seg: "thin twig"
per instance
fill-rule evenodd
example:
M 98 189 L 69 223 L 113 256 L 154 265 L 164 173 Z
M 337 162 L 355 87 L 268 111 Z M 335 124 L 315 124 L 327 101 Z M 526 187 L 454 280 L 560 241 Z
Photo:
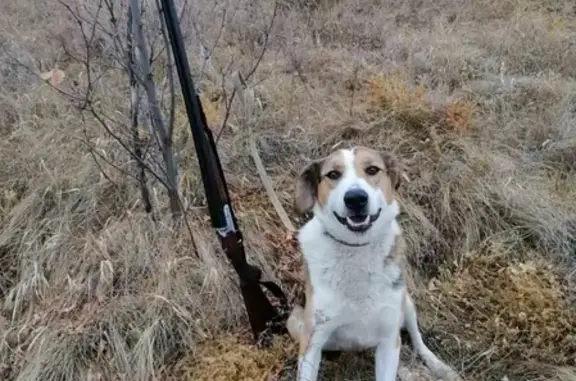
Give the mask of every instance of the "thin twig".
M 146 167 L 147 171 L 152 174 L 154 178 L 160 182 L 164 187 L 168 188 L 169 186 L 164 179 L 163 179 L 145 163 L 142 159 L 138 158 L 135 154 L 120 137 L 113 132 L 106 122 L 98 112 L 90 107 L 88 110 L 112 138 L 119 143 L 124 150 L 134 159 Z
M 87 140 L 81 139 L 77 137 L 72 137 L 73 139 L 78 141 L 82 144 L 88 148 L 90 153 L 93 157 L 96 156 L 119 172 L 126 176 L 135 180 L 139 180 L 136 177 L 112 162 L 107 158 L 96 150 Z M 101 168 L 99 164 L 98 166 L 103 174 L 110 182 L 114 184 L 114 183 L 105 173 Z M 97 163 L 98 165 L 97 160 L 93 160 Z
M 217 135 L 215 140 L 215 144 L 218 145 L 219 141 L 223 134 L 228 123 L 231 113 L 231 108 L 236 94 L 236 90 L 235 88 L 232 92 L 230 97 L 226 105 L 226 110 L 223 122 L 221 127 Z
M 223 34 L 227 14 L 226 9 L 223 10 L 221 22 L 218 33 L 214 42 L 210 50 L 205 54 L 204 53 L 203 61 L 199 76 L 198 83 L 201 84 L 203 80 L 204 72 L 206 65 L 210 59 L 218 44 L 220 39 Z
M 45 81 L 39 73 L 31 68 L 27 65 L 23 63 L 12 55 L 6 50 L 6 54 L 12 59 L 12 61 L 4 60 L 0 60 L 0 62 L 11 64 L 14 64 L 23 68 L 29 71 L 29 73 L 37 77 L 41 81 L 45 83 L 52 89 L 64 96 L 77 102 L 85 101 L 83 97 L 81 98 L 77 96 L 67 92 L 53 85 L 49 81 Z
M 275 1 L 273 12 L 269 25 L 264 34 L 264 41 L 262 49 L 260 54 L 256 62 L 248 73 L 245 78 L 247 82 L 256 71 L 260 64 L 267 50 L 269 39 L 270 34 L 274 25 L 274 22 L 276 18 L 278 10 L 278 1 Z
M 116 51 L 123 52 L 128 49 L 124 47 L 123 42 L 120 36 L 122 35 L 120 31 L 119 23 L 114 9 L 114 5 L 112 0 L 104 0 L 107 6 L 110 17 L 110 21 L 114 30 L 113 33 L 108 33 L 109 37 L 111 37 L 115 45 Z M 122 59 L 120 62 L 123 68 L 124 67 L 124 63 Z M 119 60 L 115 56 L 114 59 Z
M 264 34 L 264 41 L 262 49 L 255 63 L 249 71 L 245 78 L 246 81 L 248 81 L 252 75 L 256 72 L 267 50 L 269 39 L 270 34 L 274 25 L 275 20 L 278 12 L 279 6 L 278 1 L 275 1 L 274 4 L 273 13 L 269 24 Z M 226 111 L 224 119 L 221 127 L 216 137 L 215 144 L 217 145 L 227 126 L 228 122 L 231 112 L 232 103 L 236 94 L 236 87 L 232 92 L 232 93 L 228 102 L 226 105 Z
M 349 112 L 350 117 L 352 117 L 353 113 L 354 102 L 355 98 L 357 81 L 359 68 L 358 64 L 356 64 L 354 69 L 354 73 L 351 86 L 352 86 L 350 103 Z
M 84 27 L 84 23 L 90 23 L 81 17 L 78 10 L 74 11 L 68 4 L 61 0 L 57 0 L 59 4 L 60 4 L 67 10 L 77 23 L 81 33 L 86 52 L 86 60 L 83 62 L 86 70 L 87 80 L 88 81 L 86 91 L 81 109 L 85 109 L 90 101 L 93 88 L 91 61 L 91 51 L 93 40 L 94 40 L 98 17 L 103 6 L 103 0 L 99 1 L 95 19 L 92 23 L 92 28 L 90 32 L 90 36 L 87 35 Z
M 89 152 L 94 162 L 98 168 L 100 172 L 104 177 L 106 179 L 118 189 L 120 189 L 119 185 L 111 179 L 102 166 L 96 157 L 97 155 L 100 156 L 96 151 L 88 142 L 89 139 L 86 127 L 86 123 L 84 123 L 84 118 L 82 117 L 83 132 L 85 137 L 86 141 L 76 138 L 78 140 L 89 148 Z M 119 168 L 117 169 L 122 171 Z M 113 167 L 116 168 L 116 166 Z

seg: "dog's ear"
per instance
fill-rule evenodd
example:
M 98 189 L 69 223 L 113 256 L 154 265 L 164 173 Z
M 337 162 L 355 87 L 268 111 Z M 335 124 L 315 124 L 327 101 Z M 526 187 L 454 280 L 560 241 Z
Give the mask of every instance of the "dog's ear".
M 296 184 L 295 202 L 294 204 L 296 212 L 302 215 L 311 211 L 316 201 L 318 187 L 320 180 L 320 173 L 322 165 L 322 160 L 314 161 L 308 164 L 301 172 L 297 179 Z
M 389 176 L 391 180 L 392 186 L 396 191 L 403 181 L 409 180 L 407 174 L 407 170 L 406 166 L 402 163 L 396 155 L 390 152 L 382 152 L 381 155 L 387 170 Z

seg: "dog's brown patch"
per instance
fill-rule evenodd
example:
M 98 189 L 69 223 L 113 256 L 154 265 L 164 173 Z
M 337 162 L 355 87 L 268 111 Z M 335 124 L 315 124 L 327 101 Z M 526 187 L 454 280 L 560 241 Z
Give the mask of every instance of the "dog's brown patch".
M 394 199 L 394 190 L 398 188 L 400 181 L 402 168 L 395 156 L 388 152 L 380 153 L 372 149 L 364 147 L 358 147 L 354 149 L 355 161 L 355 169 L 357 176 L 364 178 L 370 185 L 381 188 L 387 203 L 390 204 Z M 379 169 L 375 174 L 369 172 L 372 168 L 370 167 L 375 167 Z
M 309 212 L 313 207 L 316 199 L 321 206 L 325 205 L 329 197 L 330 193 L 337 185 L 339 179 L 332 179 L 327 176 L 331 171 L 335 171 L 343 175 L 345 168 L 344 159 L 341 151 L 336 151 L 327 157 L 313 162 L 307 165 L 298 177 L 296 185 L 295 207 L 297 212 L 301 214 Z
M 406 279 L 407 273 L 405 263 L 405 258 L 406 244 L 405 240 L 401 234 L 396 235 L 394 244 L 391 249 L 390 253 L 385 259 L 384 266 L 394 266 L 398 268 L 399 272 L 397 278 L 393 282 L 391 287 L 396 288 L 404 287 Z
M 392 261 L 404 267 L 404 263 L 406 250 L 407 247 L 406 242 L 402 234 L 397 234 L 395 238 L 395 242 L 389 257 L 393 260 Z
M 320 179 L 320 171 L 322 164 L 322 160 L 317 161 L 313 161 L 304 168 L 298 177 L 296 183 L 295 196 L 294 203 L 295 209 L 298 213 L 303 214 L 307 213 L 313 208 Z
M 305 260 L 304 260 L 303 266 L 305 285 L 305 307 L 303 308 L 298 305 L 294 308 L 288 321 L 288 330 L 291 337 L 299 343 L 299 355 L 303 356 L 308 348 L 313 328 L 313 290 L 309 272 Z
M 324 160 L 320 172 L 320 182 L 318 186 L 317 196 L 318 202 L 321 206 L 325 205 L 329 197 L 331 191 L 337 186 L 339 179 L 332 179 L 328 177 L 328 174 L 333 171 L 337 172 L 343 175 L 345 168 L 344 158 L 341 151 L 336 151 Z

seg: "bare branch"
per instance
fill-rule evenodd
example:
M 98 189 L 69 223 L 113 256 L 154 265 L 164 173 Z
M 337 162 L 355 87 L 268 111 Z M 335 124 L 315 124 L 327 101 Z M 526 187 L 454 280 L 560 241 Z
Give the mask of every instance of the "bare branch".
M 230 98 L 226 104 L 226 109 L 225 116 L 223 120 L 222 125 L 216 137 L 215 142 L 218 145 L 219 141 L 223 134 L 228 124 L 228 121 L 230 117 L 232 104 L 234 100 L 236 93 L 236 89 L 234 89 L 231 94 Z
M 110 160 L 104 152 L 100 152 L 89 142 L 88 133 L 84 130 L 85 139 L 78 138 L 89 150 L 91 156 L 105 178 L 112 182 L 103 163 L 138 181 L 144 206 L 147 212 L 151 212 L 153 207 L 148 186 L 147 172 L 167 190 L 172 215 L 176 221 L 183 215 L 184 207 L 178 193 L 178 170 L 173 150 L 172 136 L 175 122 L 176 106 L 176 88 L 173 68 L 174 64 L 165 23 L 161 17 L 159 33 L 148 34 L 143 25 L 145 15 L 141 0 L 130 0 L 128 6 L 128 23 L 124 24 L 125 14 L 118 11 L 126 8 L 112 0 L 97 0 L 94 4 L 88 3 L 77 5 L 66 0 L 56 0 L 71 16 L 77 25 L 83 44 L 81 53 L 69 51 L 64 40 L 62 43 L 69 56 L 81 63 L 84 67 L 84 80 L 79 90 L 73 90 L 72 94 L 48 84 L 54 89 L 71 100 L 80 111 L 89 113 L 103 130 L 118 144 L 135 163 L 136 170 L 131 173 L 124 164 L 118 165 Z M 130 116 L 123 113 L 106 115 L 97 99 L 100 79 L 114 69 L 120 69 L 128 73 L 130 89 Z M 162 54 L 166 55 L 166 75 L 161 90 L 155 82 L 153 74 L 153 64 Z M 96 49 L 101 37 L 110 38 L 112 51 L 110 64 L 104 64 L 108 56 L 99 56 Z M 146 123 L 149 127 L 150 135 L 145 138 L 139 118 L 143 106 L 142 101 L 146 104 L 147 112 Z M 165 92 L 169 93 L 168 116 L 163 115 L 163 101 Z M 180 12 L 181 19 L 188 7 L 185 0 Z M 128 29 L 127 33 L 120 32 L 120 25 L 126 25 Z M 149 150 L 157 148 L 160 154 L 148 154 Z M 156 7 L 162 13 L 161 3 L 157 0 Z M 26 68 L 40 78 L 42 76 L 30 68 Z M 184 215 L 186 226 L 191 229 Z M 157 95 L 162 95 L 161 101 Z
M 349 114 L 352 118 L 353 114 L 354 104 L 357 85 L 359 68 L 359 64 L 357 62 L 356 64 L 353 73 L 353 77 L 351 81 L 351 95 L 349 111 Z
M 86 89 L 86 93 L 84 97 L 84 102 L 81 107 L 82 109 L 86 108 L 91 98 L 90 99 L 93 89 L 93 82 L 91 77 L 92 73 L 91 63 L 92 59 L 92 44 L 94 40 L 98 18 L 103 5 L 103 0 L 99 0 L 96 16 L 92 22 L 92 27 L 90 31 L 90 35 L 87 34 L 84 28 L 84 23 L 90 23 L 82 18 L 78 9 L 74 10 L 66 3 L 62 0 L 57 0 L 59 4 L 60 4 L 67 10 L 77 23 L 81 33 L 86 52 L 86 60 L 83 62 L 86 69 L 87 80 L 88 82 Z
M 135 180 L 139 180 L 128 172 L 112 162 L 107 158 L 96 150 L 93 145 L 89 143 L 86 136 L 86 140 L 76 137 L 72 137 L 81 143 L 88 148 L 89 152 L 93 158 L 98 167 L 100 171 L 104 176 L 108 180 L 115 185 L 116 185 L 104 171 L 96 158 L 96 156 L 119 172 L 126 176 Z
M 164 10 L 161 5 L 160 0 L 156 0 L 156 4 L 161 21 L 161 32 L 163 39 L 166 51 L 166 74 L 168 79 L 168 83 L 170 94 L 170 105 L 169 112 L 168 131 L 167 133 L 171 140 L 172 140 L 174 126 L 175 120 L 175 85 L 173 68 L 174 66 L 172 54 L 172 50 L 170 48 L 170 41 L 169 43 L 167 28 L 164 17 Z
M 208 52 L 204 54 L 202 66 L 200 71 L 198 83 L 201 84 L 203 79 L 204 73 L 205 68 L 218 44 L 221 37 L 223 33 L 226 20 L 226 16 L 227 14 L 226 9 L 223 10 L 221 22 L 217 36 L 211 48 Z
M 43 80 L 41 74 L 27 65 L 23 63 L 6 50 L 5 51 L 6 55 L 10 57 L 11 61 L 4 60 L 0 60 L 0 62 L 11 64 L 14 64 L 23 68 L 27 70 L 28 72 L 36 77 L 42 82 L 44 82 L 52 89 L 64 96 L 77 102 L 83 101 L 84 99 L 72 94 L 65 91 L 58 87 L 54 86 L 49 82 Z
M 275 1 L 273 12 L 270 22 L 267 29 L 264 33 L 264 40 L 262 49 L 260 54 L 256 62 L 246 76 L 246 80 L 247 82 L 254 73 L 255 73 L 261 62 L 267 50 L 270 34 L 274 25 L 275 20 L 277 15 L 279 4 L 278 6 L 278 1 Z
M 90 111 L 93 116 L 112 138 L 119 143 L 122 148 L 134 159 L 138 161 L 141 164 L 146 167 L 147 171 L 152 174 L 155 179 L 161 183 L 164 187 L 168 188 L 169 186 L 167 182 L 163 179 L 154 171 L 150 168 L 146 162 L 136 156 L 136 155 L 131 149 L 118 135 L 113 132 L 104 119 L 94 108 L 90 107 L 89 106 L 88 111 Z
M 135 64 L 134 49 L 132 41 L 132 33 L 133 25 L 132 14 L 128 13 L 127 34 L 128 60 L 129 81 L 131 93 L 131 106 L 130 110 L 131 116 L 131 127 L 134 152 L 139 159 L 136 164 L 139 172 L 138 181 L 140 189 L 142 201 L 143 201 L 145 210 L 148 213 L 152 213 L 153 209 L 152 202 L 149 189 L 148 190 L 146 175 L 146 168 L 141 164 L 143 160 L 141 140 L 139 134 L 138 118 L 140 101 L 138 83 L 134 72 Z
M 100 156 L 100 154 L 96 152 L 96 151 L 88 142 L 88 136 L 85 125 L 87 124 L 83 123 L 83 130 L 86 140 L 86 141 L 76 138 L 78 140 L 82 143 L 89 148 L 89 152 L 94 162 L 104 177 L 105 178 L 118 189 L 119 189 L 119 187 L 117 183 L 112 180 L 101 165 L 96 156 Z M 121 171 L 123 171 L 119 168 L 117 168 L 114 164 L 113 167 Z M 108 162 L 107 160 L 104 161 Z
M 114 43 L 116 51 L 121 52 L 128 50 L 128 49 L 124 47 L 123 42 L 120 36 L 121 35 L 118 18 L 115 13 L 113 1 L 111 0 L 104 0 L 107 7 L 108 12 L 110 16 L 110 22 L 113 28 L 113 33 L 108 34 L 112 39 Z
M 269 39 L 270 34 L 274 25 L 275 20 L 278 12 L 279 6 L 278 1 L 275 1 L 272 16 L 269 24 L 267 28 L 264 33 L 264 40 L 262 49 L 258 58 L 253 66 L 249 71 L 245 78 L 246 81 L 248 81 L 252 75 L 256 72 L 267 50 Z M 237 90 L 235 87 L 231 95 L 229 100 L 226 104 L 226 111 L 224 119 L 221 127 L 216 137 L 216 143 L 217 145 L 226 128 L 228 124 L 228 122 L 231 112 L 232 103 L 236 94 Z
M 143 86 L 146 93 L 150 110 L 150 122 L 154 131 L 158 136 L 161 143 L 161 148 L 162 154 L 166 168 L 167 178 L 167 188 L 171 211 L 175 220 L 181 216 L 182 212 L 180 200 L 178 193 L 178 172 L 173 153 L 172 142 L 171 136 L 169 135 L 160 109 L 155 85 L 149 59 L 151 54 L 148 51 L 141 23 L 140 14 L 140 7 L 139 0 L 130 0 L 130 11 L 132 14 L 132 23 L 134 35 L 140 56 L 140 65 L 144 81 Z

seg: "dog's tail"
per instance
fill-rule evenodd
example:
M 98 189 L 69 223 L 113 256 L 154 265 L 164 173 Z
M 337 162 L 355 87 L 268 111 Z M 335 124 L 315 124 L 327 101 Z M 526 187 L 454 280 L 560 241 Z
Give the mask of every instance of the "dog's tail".
M 424 343 L 420 332 L 417 320 L 417 316 L 414 304 L 409 295 L 406 295 L 405 306 L 404 327 L 408 332 L 414 348 L 425 364 L 433 374 L 436 377 L 446 381 L 460 381 L 461 379 L 459 375 L 447 365 L 438 358 Z

